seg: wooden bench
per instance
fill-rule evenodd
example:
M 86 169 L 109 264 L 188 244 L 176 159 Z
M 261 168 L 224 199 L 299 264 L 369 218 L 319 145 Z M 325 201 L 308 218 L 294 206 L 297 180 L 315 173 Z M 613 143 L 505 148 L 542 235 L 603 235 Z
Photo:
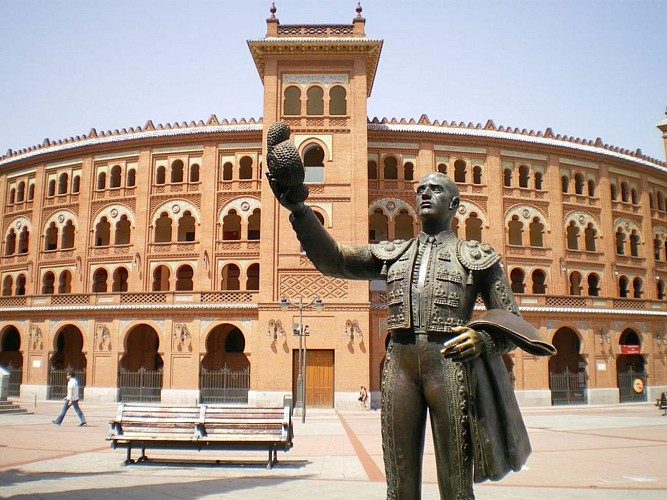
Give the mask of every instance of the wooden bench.
M 190 406 L 170 406 L 135 404 L 119 404 L 117 419 L 110 421 L 110 433 L 106 439 L 113 449 L 126 447 L 127 451 L 126 465 L 134 463 L 131 457 L 132 449 L 141 449 L 142 454 L 137 461 L 147 461 L 146 449 L 229 450 L 268 450 L 269 456 L 267 468 L 272 468 L 277 462 L 277 450 L 288 451 L 293 445 L 293 430 L 291 416 L 291 400 L 287 398 L 284 407 L 257 408 L 253 407 L 202 405 Z
M 667 414 L 667 392 L 663 392 L 661 396 L 661 397 L 656 399 L 656 404 L 655 404 L 659 409 L 663 411 L 663 416 Z

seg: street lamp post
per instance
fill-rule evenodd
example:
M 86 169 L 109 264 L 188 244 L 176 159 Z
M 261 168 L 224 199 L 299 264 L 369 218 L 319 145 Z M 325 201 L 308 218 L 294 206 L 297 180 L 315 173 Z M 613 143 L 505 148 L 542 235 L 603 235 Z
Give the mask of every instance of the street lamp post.
M 299 336 L 298 366 L 297 383 L 297 399 L 296 406 L 301 406 L 301 411 L 302 423 L 305 423 L 306 410 L 305 393 L 305 378 L 306 356 L 306 348 L 303 337 L 309 334 L 309 327 L 303 325 L 303 310 L 312 306 L 319 311 L 325 306 L 320 298 L 313 298 L 309 303 L 304 303 L 303 296 L 299 295 L 298 302 L 293 302 L 285 297 L 281 298 L 279 304 L 281 308 L 286 309 L 290 307 L 296 307 L 299 311 L 299 322 L 298 327 L 293 327 L 294 334 Z

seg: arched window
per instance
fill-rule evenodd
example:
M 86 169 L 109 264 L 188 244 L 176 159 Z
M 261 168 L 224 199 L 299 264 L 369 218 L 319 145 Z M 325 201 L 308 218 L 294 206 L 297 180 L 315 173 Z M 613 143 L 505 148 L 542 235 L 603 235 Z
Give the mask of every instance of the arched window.
M 199 182 L 200 174 L 200 169 L 199 164 L 194 163 L 190 167 L 190 177 L 189 179 L 190 183 L 197 183 Z
M 631 191 L 631 201 L 633 205 L 638 205 L 639 203 L 639 196 L 638 192 L 636 188 L 632 188 Z
M 519 268 L 514 268 L 510 273 L 511 288 L 513 292 L 519 294 L 523 294 L 525 290 L 525 286 L 524 281 L 525 275 L 523 271 Z
M 156 181 L 155 181 L 157 185 L 161 185 L 165 184 L 166 180 L 166 169 L 164 166 L 160 166 L 157 168 L 156 177 Z
M 258 263 L 254 263 L 249 266 L 247 271 L 246 290 L 259 290 L 259 285 L 260 267 Z
M 11 228 L 8 233 L 6 238 L 5 247 L 5 256 L 10 256 L 15 254 L 16 248 L 16 234 L 13 228 Z
M 102 190 L 106 189 L 106 173 L 104 172 L 99 172 L 97 179 L 97 190 Z
M 530 246 L 535 247 L 544 247 L 543 237 L 544 227 L 539 218 L 535 217 L 529 225 L 530 239 Z
M 290 86 L 285 89 L 284 94 L 284 101 L 283 103 L 284 115 L 301 115 L 301 91 L 298 87 Z
M 135 187 L 136 183 L 136 170 L 133 168 L 127 171 L 126 182 L 126 186 L 129 187 Z
M 172 221 L 167 212 L 162 212 L 160 216 L 157 220 L 155 224 L 155 242 L 160 243 L 171 242 L 172 238 Z
M 68 192 L 69 177 L 67 173 L 61 173 L 59 177 L 58 188 L 58 195 L 65 194 Z
M 529 180 L 529 169 L 526 165 L 521 165 L 519 168 L 519 187 L 522 188 L 528 188 Z
M 108 246 L 110 243 L 110 224 L 106 217 L 102 217 L 100 221 L 96 226 L 95 231 L 95 246 Z
M 115 269 L 113 275 L 112 292 L 127 292 L 128 288 L 128 279 L 129 275 L 128 270 L 124 267 L 120 267 Z
M 412 181 L 414 178 L 414 166 L 411 162 L 407 162 L 404 166 L 404 180 L 408 181 Z
M 241 240 L 241 218 L 235 210 L 230 210 L 228 214 L 223 218 L 223 223 L 222 230 L 223 232 L 222 239 L 226 241 L 231 240 Z
M 664 194 L 660 191 L 658 191 L 657 196 L 657 209 L 660 211 L 665 211 L 665 203 Z
M 506 187 L 511 187 L 512 183 L 512 173 L 511 169 L 504 169 L 503 172 L 503 185 Z
M 642 278 L 636 277 L 633 281 L 633 298 L 639 299 L 642 297 L 643 293 L 643 283 L 641 279 Z
M 306 96 L 307 94 L 306 113 L 308 115 L 324 115 L 324 102 L 323 100 L 324 92 L 322 88 L 317 86 L 311 86 L 307 91 Z
M 368 178 L 371 179 L 377 179 L 378 177 L 377 163 L 373 160 L 369 160 L 367 164 L 368 172 Z
M 661 260 L 662 246 L 662 242 L 658 236 L 657 235 L 654 239 L 654 257 L 656 261 L 657 261 Z
M 578 195 L 582 195 L 584 191 L 584 177 L 581 173 L 577 173 L 574 177 L 575 187 L 575 193 Z
M 131 223 L 128 219 L 127 215 L 122 215 L 116 225 L 114 239 L 115 245 L 125 245 L 130 244 L 131 234 Z
M 394 219 L 395 229 L 395 238 L 400 239 L 408 240 L 414 236 L 414 223 L 413 219 L 405 209 L 401 209 Z
M 222 290 L 240 290 L 240 272 L 239 267 L 235 264 L 228 264 L 223 267 L 222 272 Z
M 108 273 L 106 269 L 100 268 L 95 271 L 93 275 L 93 284 L 92 293 L 103 293 L 107 292 L 107 287 Z
M 71 220 L 68 220 L 63 228 L 62 233 L 61 245 L 61 249 L 69 249 L 74 248 L 75 238 L 75 228 Z
M 588 196 L 590 197 L 594 197 L 596 192 L 596 185 L 595 180 L 591 179 L 589 179 L 587 184 L 588 186 Z
M 630 244 L 631 256 L 636 257 L 640 256 L 639 255 L 639 250 L 640 238 L 636 231 L 634 230 L 633 230 L 630 236 Z
M 575 296 L 581 295 L 582 285 L 581 287 L 582 281 L 582 275 L 578 272 L 572 272 L 569 277 L 569 294 Z
M 11 188 L 9 192 L 9 197 L 8 204 L 14 204 L 16 200 L 16 190 L 13 188 Z
M 460 159 L 455 161 L 454 166 L 455 173 L 454 177 L 455 182 L 462 183 L 466 183 L 467 170 L 466 169 L 466 162 Z
M 369 242 L 375 242 L 384 241 L 388 240 L 388 222 L 387 218 L 383 213 L 381 209 L 376 209 L 372 215 L 370 219 L 369 230 Z
M 243 156 L 239 162 L 239 179 L 243 180 L 252 179 L 253 177 L 253 168 L 252 170 L 253 161 L 251 157 L 247 156 Z
M 599 278 L 596 273 L 589 274 L 587 279 L 588 285 L 588 296 L 599 296 L 599 290 L 600 292 L 599 283 Z
M 323 148 L 317 143 L 313 143 L 306 146 L 303 151 L 303 160 L 305 172 L 305 183 L 324 183 L 325 179 L 324 162 L 325 153 Z
M 508 237 L 510 245 L 515 245 L 519 246 L 523 244 L 522 239 L 522 235 L 523 225 L 519 219 L 517 215 L 513 216 L 508 225 Z
M 624 231 L 620 228 L 618 228 L 616 234 L 615 233 L 616 241 L 616 251 L 618 255 L 624 255 L 625 253 L 625 235 Z
M 48 188 L 48 197 L 52 197 L 55 196 L 56 192 L 56 183 L 55 179 L 53 179 L 49 181 Z M 12 204 L 14 201 L 14 197 L 12 194 Z
M 398 163 L 397 159 L 393 156 L 388 156 L 384 158 L 384 162 L 383 178 L 389 180 L 393 180 L 398 179 L 398 171 L 397 167 Z
M 627 298 L 629 294 L 629 283 L 627 277 L 623 276 L 621 276 L 618 281 L 619 287 L 619 297 L 623 298 Z
M 665 299 L 665 284 L 663 280 L 659 279 L 656 284 L 657 297 L 660 301 Z
M 482 221 L 475 212 L 471 212 L 469 216 L 465 222 L 465 228 L 466 240 L 482 241 Z
M 77 195 L 80 191 L 80 176 L 76 174 L 73 178 L 72 185 L 72 193 Z
M 45 245 L 44 249 L 48 251 L 49 250 L 53 250 L 57 249 L 59 231 L 57 227 L 53 221 L 47 229 L 45 235 Z
M 25 199 L 25 182 L 21 181 L 18 185 L 16 197 L 16 201 L 19 203 L 23 202 Z
M 592 252 L 596 252 L 596 247 L 597 231 L 594 227 L 592 223 L 589 223 L 586 228 L 584 232 L 585 238 L 585 247 L 586 251 Z
M 54 291 L 55 276 L 53 272 L 49 271 L 44 274 L 42 281 L 42 294 L 46 295 L 54 294 L 55 290 Z
M 177 269 L 176 276 L 176 285 L 175 287 L 176 291 L 189 291 L 193 290 L 193 279 L 194 273 L 192 267 L 189 265 L 182 265 Z
M 571 250 L 578 250 L 579 248 L 578 244 L 579 236 L 579 229 L 574 221 L 570 221 L 570 222 L 566 229 L 567 244 L 567 248 Z
M 347 113 L 346 91 L 344 87 L 340 86 L 335 86 L 331 88 L 329 94 L 330 100 L 329 107 L 329 111 L 330 115 L 346 115 Z
M 29 250 L 29 246 L 30 234 L 27 226 L 23 226 L 19 235 L 18 246 L 18 254 L 26 254 Z
M 233 179 L 233 166 L 231 162 L 226 162 L 223 166 L 223 181 L 229 181 Z
M 192 215 L 190 211 L 185 211 L 181 217 L 178 222 L 178 236 L 177 234 L 178 241 L 195 241 L 196 237 L 195 231 L 195 219 Z
M 28 201 L 33 201 L 34 199 L 35 189 L 35 185 L 36 184 L 32 183 L 29 185 L 28 192 Z
M 541 269 L 535 269 L 532 274 L 532 294 L 546 294 L 546 274 Z
M 261 210 L 258 208 L 253 211 L 253 212 L 248 218 L 248 240 L 259 240 L 261 231 Z
M 11 275 L 7 275 L 3 280 L 2 287 L 2 296 L 11 296 L 12 294 L 13 282 L 13 278 Z
M 170 179 L 171 183 L 182 183 L 184 178 L 184 165 L 183 161 L 179 159 L 180 160 L 174 160 L 171 164 L 171 170 Z
M 569 178 L 566 176 L 562 176 L 561 179 L 561 185 L 562 193 L 568 193 L 569 191 Z
M 16 280 L 16 285 L 15 294 L 18 296 L 24 296 L 26 293 L 25 284 L 26 286 L 26 278 L 24 274 L 19 274 Z
M 630 190 L 629 186 L 627 182 L 622 182 L 621 185 L 621 201 L 627 204 L 630 200 Z
M 447 165 L 443 163 L 439 163 L 437 167 L 437 171 L 441 173 L 446 175 L 447 173 Z
M 122 171 L 120 165 L 114 165 L 111 170 L 110 174 L 109 183 L 109 188 L 117 188 L 121 187 L 121 177 Z
M 474 166 L 473 169 L 473 184 L 477 185 L 481 185 L 482 183 L 482 167 L 480 166 Z
M 158 265 L 153 272 L 152 291 L 168 291 L 170 288 L 170 271 L 168 267 L 164 265 Z
M 71 293 L 72 289 L 71 287 L 72 275 L 70 271 L 65 270 L 60 274 L 59 278 L 58 293 L 61 294 L 66 294 Z
M 610 184 L 610 197 L 612 201 L 617 201 L 618 197 L 617 186 L 614 184 Z
M 542 190 L 543 184 L 543 174 L 540 172 L 535 172 L 534 177 L 535 190 Z

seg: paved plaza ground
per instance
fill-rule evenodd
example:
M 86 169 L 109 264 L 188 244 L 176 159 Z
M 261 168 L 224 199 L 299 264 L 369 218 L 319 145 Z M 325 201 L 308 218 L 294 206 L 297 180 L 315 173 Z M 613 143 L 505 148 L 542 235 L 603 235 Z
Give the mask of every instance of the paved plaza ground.
M 72 411 L 59 428 L 50 422 L 60 410 L 60 402 L 36 402 L 15 400 L 34 414 L 0 417 L 0 498 L 89 499 L 215 498 L 244 500 L 261 499 L 352 499 L 356 496 L 369 500 L 385 498 L 385 492 L 380 435 L 380 414 L 376 411 L 344 411 L 309 409 L 305 424 L 297 416 L 294 423 L 294 448 L 287 453 L 279 453 L 280 464 L 270 471 L 265 468 L 268 452 L 190 452 L 148 451 L 151 462 L 124 467 L 125 450 L 112 450 L 105 440 L 109 420 L 116 414 L 117 404 L 81 404 L 90 425 L 80 428 Z M 498 483 L 484 483 L 476 487 L 477 499 L 560 499 L 623 499 L 667 499 L 667 419 L 651 402 L 635 404 L 522 409 L 534 450 L 524 471 L 511 474 Z M 429 434 L 425 456 L 423 499 L 438 499 L 433 451 Z

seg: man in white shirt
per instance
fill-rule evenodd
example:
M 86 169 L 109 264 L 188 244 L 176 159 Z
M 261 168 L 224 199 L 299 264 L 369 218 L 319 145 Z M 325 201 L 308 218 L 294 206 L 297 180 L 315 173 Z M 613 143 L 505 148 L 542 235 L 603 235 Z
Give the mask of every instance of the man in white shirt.
M 67 382 L 67 392 L 61 412 L 56 419 L 51 422 L 59 426 L 61 424 L 70 406 L 73 407 L 80 421 L 79 427 L 87 426 L 86 420 L 79 406 L 79 384 L 72 370 L 68 370 L 66 374 Z

